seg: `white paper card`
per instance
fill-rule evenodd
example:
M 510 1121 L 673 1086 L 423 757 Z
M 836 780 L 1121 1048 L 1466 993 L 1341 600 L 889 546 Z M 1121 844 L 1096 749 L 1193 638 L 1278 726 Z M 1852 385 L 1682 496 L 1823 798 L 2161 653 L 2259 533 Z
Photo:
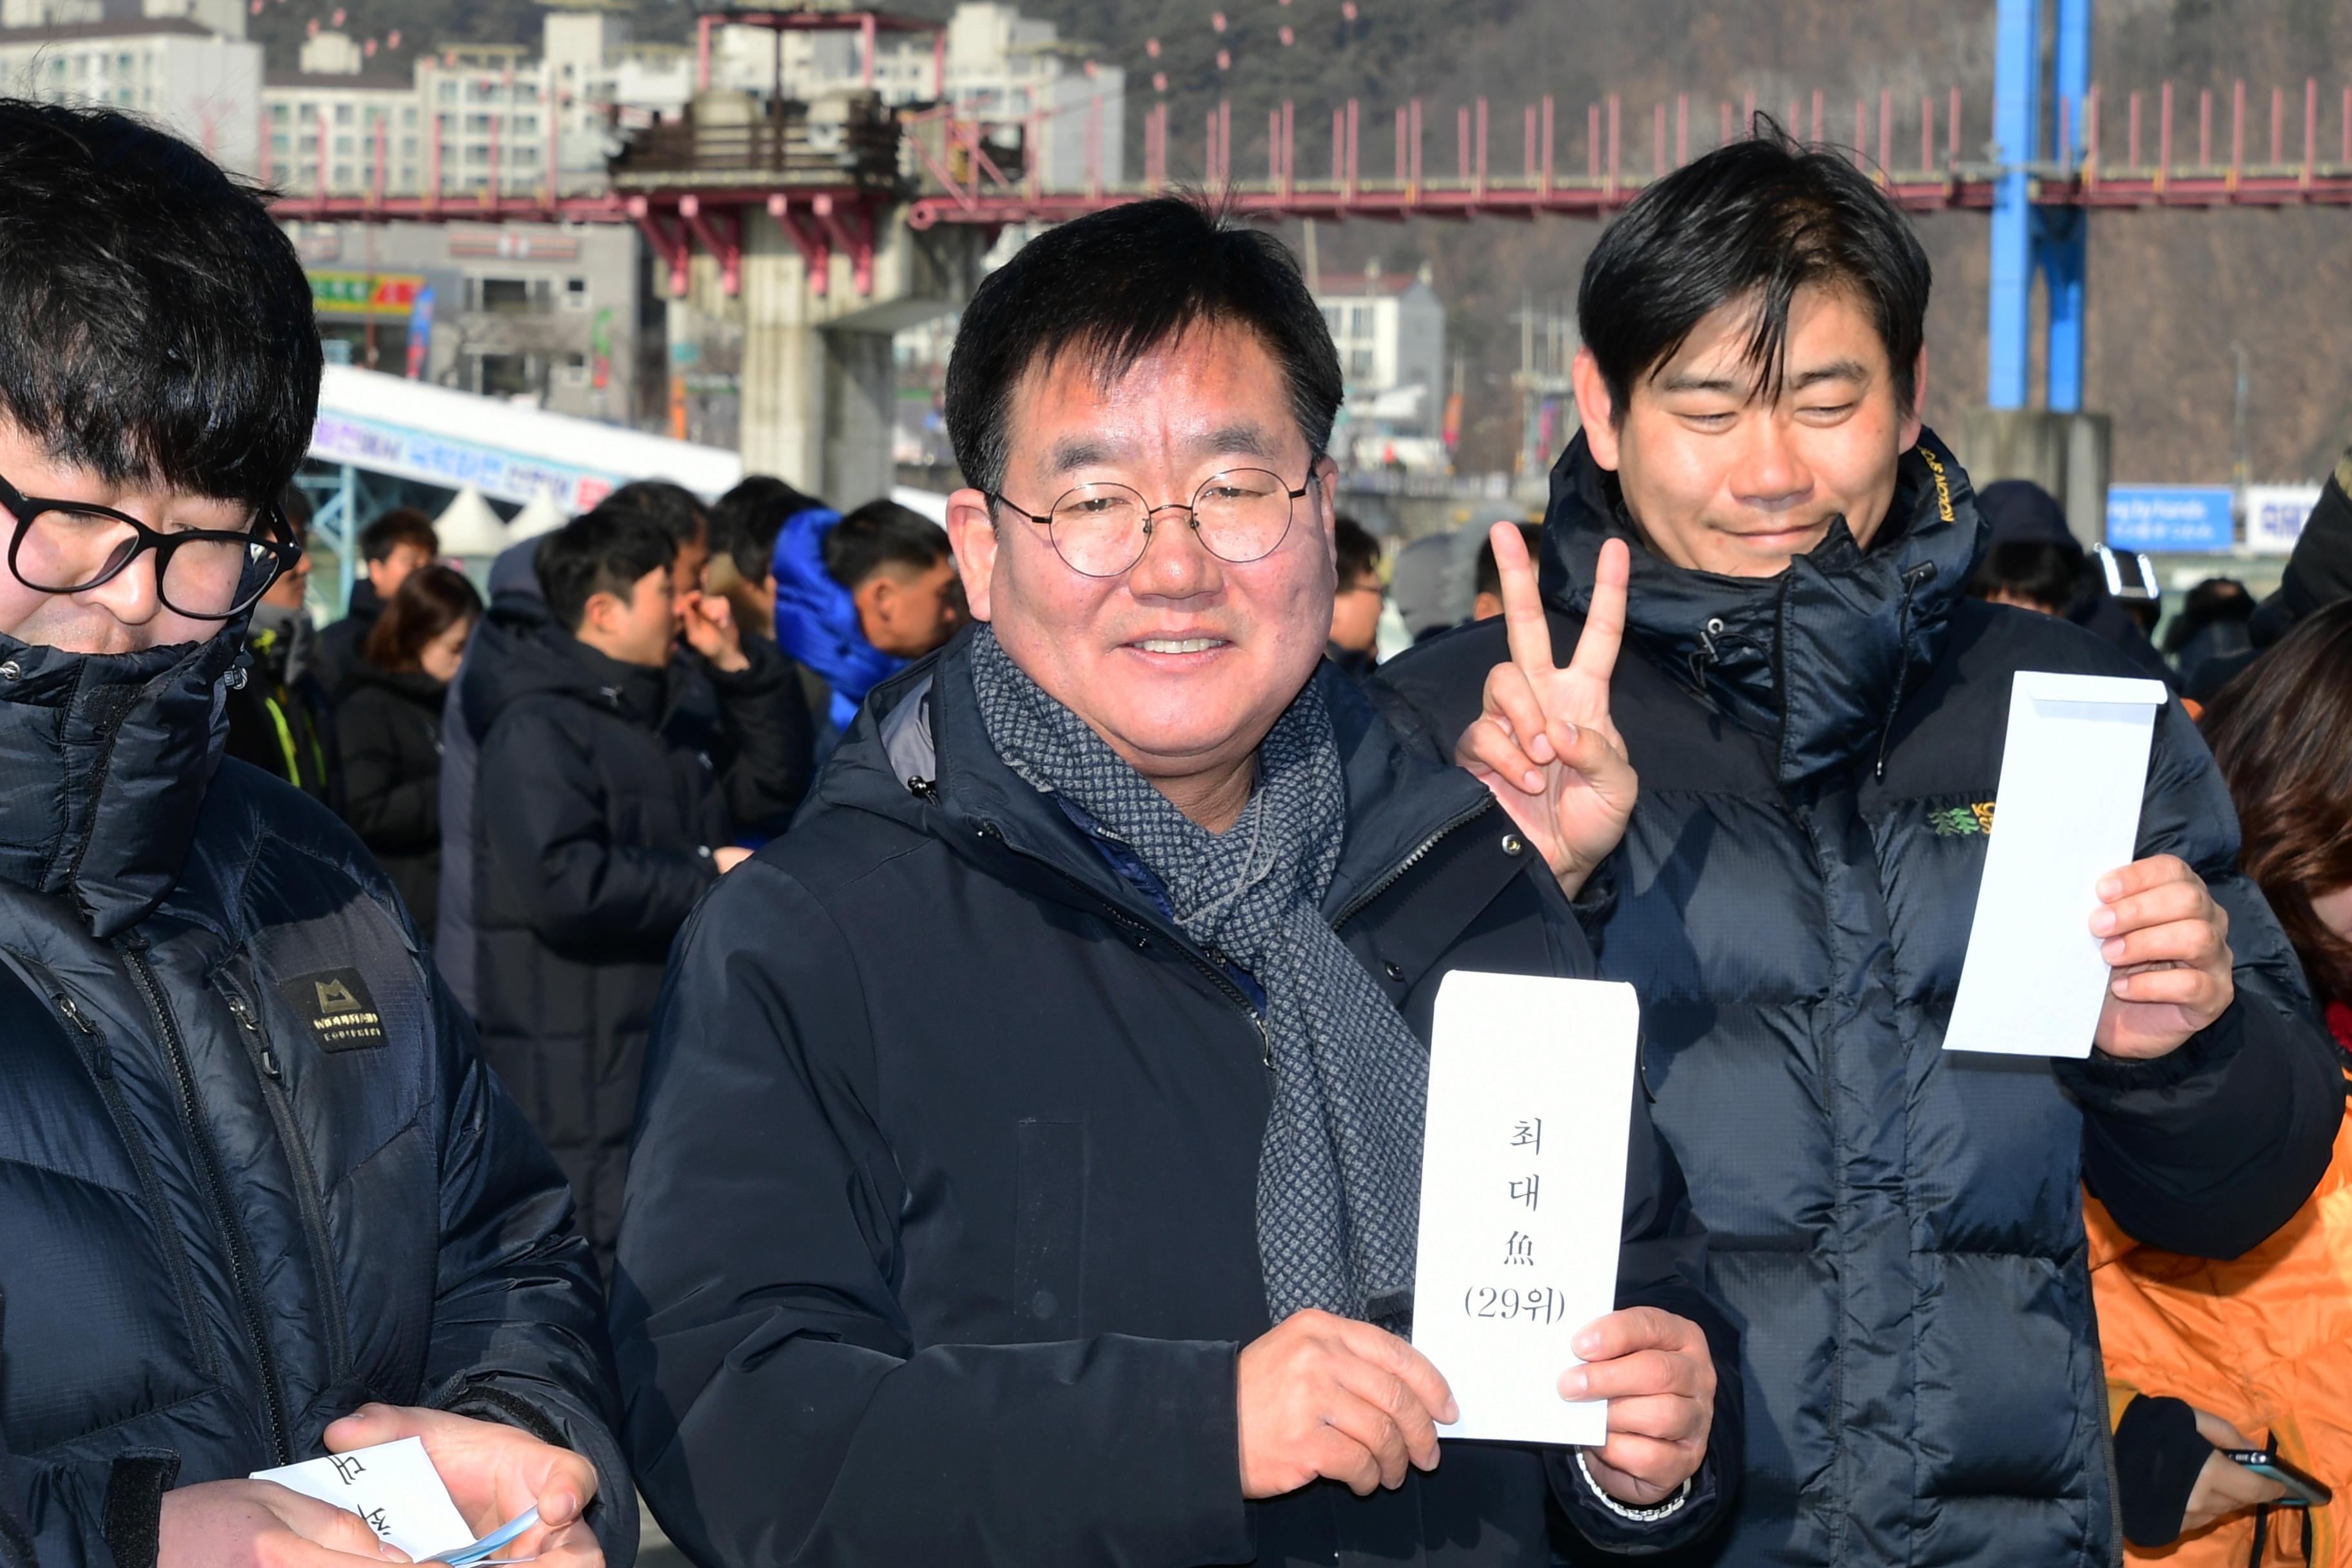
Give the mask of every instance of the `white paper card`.
M 2074 1058 L 2088 1056 L 2111 973 L 2088 922 L 2099 906 L 2097 879 L 2134 859 L 2156 713 L 2169 693 L 2158 680 L 2021 671 L 2014 678 L 1996 810 L 1960 983 L 1944 1042 L 1945 1049 Z
M 1606 1440 L 1606 1403 L 1570 1403 L 1559 1397 L 1558 1378 L 1580 1361 L 1569 1347 L 1577 1331 L 1614 1310 L 1630 1116 L 1638 1044 L 1639 1005 L 1629 984 L 1455 971 L 1442 981 L 1434 1009 L 1421 1198 L 1412 1341 L 1450 1383 L 1462 1419 L 1438 1429 L 1444 1437 L 1595 1446 Z
M 419 1560 L 471 1544 L 474 1538 L 417 1437 L 412 1437 L 278 1468 L 255 1472 L 250 1479 L 274 1481 L 301 1494 L 356 1512 L 384 1541 Z

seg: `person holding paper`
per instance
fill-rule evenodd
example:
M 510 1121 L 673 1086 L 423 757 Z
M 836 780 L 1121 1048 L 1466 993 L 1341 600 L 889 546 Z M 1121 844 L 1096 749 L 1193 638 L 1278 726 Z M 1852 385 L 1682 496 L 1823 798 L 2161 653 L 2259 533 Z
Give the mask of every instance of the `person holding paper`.
M 1341 392 L 1336 352 L 1294 262 L 1272 239 L 1175 199 L 1129 205 L 1043 233 L 984 283 L 963 317 L 946 395 L 963 474 L 949 519 L 976 627 L 874 689 L 792 831 L 720 882 L 683 932 L 653 1030 L 613 1296 L 639 1485 L 670 1537 L 707 1568 L 789 1564 L 1549 1564 L 1555 1547 L 1653 1553 L 1704 1537 L 1728 1500 L 1741 1426 L 1732 1335 L 1696 1283 L 1703 1247 L 1641 1093 L 1584 1111 L 1626 1142 L 1616 1302 L 1538 1385 L 1548 1397 L 1609 1400 L 1606 1442 L 1589 1450 L 1437 1440 L 1456 1408 L 1441 1372 L 1409 1343 L 1431 1009 L 1451 971 L 1576 976 L 1591 963 L 1571 900 L 1584 864 L 1548 860 L 1465 773 L 1404 754 L 1325 651 L 1336 584 L 1328 437 Z
M 2127 1233 L 2180 1252 L 2228 1258 L 2256 1244 L 2293 1215 L 2326 1166 L 2341 1087 L 2293 957 L 2260 893 L 2239 871 L 2229 797 L 2177 702 L 2158 714 L 2133 862 L 2095 872 L 2082 934 L 2112 968 L 2080 1061 L 1943 1052 L 1997 800 L 2013 676 L 2136 674 L 2116 650 L 2062 621 L 1966 597 L 1983 533 L 1966 474 L 1920 421 L 1929 267 L 1902 212 L 1843 152 L 1799 147 L 1768 126 L 1655 182 L 1601 237 L 1582 275 L 1576 388 L 1584 426 L 1555 467 L 1539 581 L 1514 529 L 1494 531 L 1507 613 L 1384 665 L 1375 695 L 1400 732 L 1480 771 L 1537 837 L 1558 757 L 1601 737 L 1642 771 L 1622 842 L 1586 897 L 1606 904 L 1599 965 L 1641 996 L 1645 1076 L 1710 1237 L 1710 1277 L 1742 1324 L 1750 1434 L 1745 1489 L 1713 1563 L 1783 1565 L 1928 1561 L 1988 1567 L 2105 1560 L 2116 1549 L 2080 1196 L 2085 1181 Z M 1579 679 L 1588 645 L 1623 640 L 1610 681 Z M 1632 586 L 1621 618 L 1608 584 L 1627 549 Z
M 554 1164 L 479 1058 L 391 884 L 350 829 L 298 789 L 222 754 L 222 700 L 237 681 L 248 613 L 299 548 L 278 503 L 310 440 L 322 363 L 299 258 L 259 200 L 193 149 L 129 115 L 0 99 L 0 1032 L 8 1068 L 0 1107 L 0 1444 L 23 1527 L 5 1547 L 51 1568 L 330 1568 L 385 1560 L 361 1518 L 250 1474 L 415 1436 L 473 1530 L 485 1532 L 537 1505 L 546 1523 L 514 1543 L 552 1568 L 632 1561 L 635 1504 L 615 1442 L 597 1280 Z

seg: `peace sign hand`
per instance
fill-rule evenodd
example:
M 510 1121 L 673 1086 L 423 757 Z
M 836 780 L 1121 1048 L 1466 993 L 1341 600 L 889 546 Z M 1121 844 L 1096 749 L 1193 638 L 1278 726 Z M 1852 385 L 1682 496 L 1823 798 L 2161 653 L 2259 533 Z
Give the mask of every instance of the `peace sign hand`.
M 1605 542 L 1599 557 L 1593 597 L 1576 651 L 1566 669 L 1554 665 L 1550 634 L 1523 539 L 1513 524 L 1498 522 L 1490 533 L 1499 572 L 1510 659 L 1492 669 L 1485 686 L 1482 715 L 1461 734 L 1454 760 L 1487 785 L 1524 835 L 1541 853 L 1570 898 L 1622 839 L 1638 793 L 1638 779 L 1610 715 L 1610 682 L 1623 635 L 1631 554 L 1622 541 Z

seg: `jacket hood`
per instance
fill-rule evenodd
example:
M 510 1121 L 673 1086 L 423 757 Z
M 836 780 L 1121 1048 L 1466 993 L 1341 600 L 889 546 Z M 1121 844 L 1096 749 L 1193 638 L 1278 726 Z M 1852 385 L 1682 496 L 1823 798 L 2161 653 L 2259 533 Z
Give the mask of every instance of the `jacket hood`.
M 1078 832 L 1058 805 L 1003 763 L 986 731 L 973 690 L 968 631 L 879 686 L 826 765 L 802 819 L 828 808 L 845 807 L 879 815 L 936 837 L 967 859 L 991 860 L 997 844 L 1048 867 L 1102 899 L 1156 919 L 1138 893 Z M 1493 805 L 1489 791 L 1468 773 L 1401 747 L 1357 684 L 1326 659 L 1314 675 L 1331 716 L 1348 795 L 1347 837 L 1324 907 L 1335 914 L 1433 840 Z
M 1889 517 L 1869 549 L 1861 548 L 1842 518 L 1821 544 L 1772 578 L 1731 577 L 1675 567 L 1645 545 L 1626 513 L 1615 478 L 1595 463 L 1580 432 L 1552 471 L 1539 584 L 1548 605 L 1580 618 L 1589 609 L 1600 546 L 1612 536 L 1628 542 L 1632 558 L 1627 630 L 1631 646 L 1705 703 L 1759 734 L 1776 738 L 1777 775 L 1784 785 L 1796 785 L 1885 749 L 1902 700 L 1937 663 L 1986 533 L 1967 476 L 1941 440 L 1924 429 L 1916 447 L 1902 456 Z
M 225 745 L 224 701 L 241 651 L 244 620 L 227 623 L 208 640 L 112 655 L 78 655 L 0 636 L 0 880 L 68 898 L 96 937 L 109 938 L 140 922 L 163 900 L 179 877 Z
M 476 629 L 460 673 L 460 709 L 467 729 L 478 743 L 486 738 L 500 712 L 527 696 L 558 694 L 603 710 L 621 712 L 653 729 L 661 725 L 678 696 L 682 675 L 677 660 L 662 668 L 625 664 L 584 645 L 557 625 L 541 604 L 500 599 Z
M 841 520 L 840 512 L 820 507 L 793 514 L 779 533 L 772 560 L 776 584 L 775 633 L 782 648 L 822 678 L 832 690 L 831 720 L 837 729 L 846 731 L 868 690 L 880 679 L 906 668 L 906 661 L 875 649 L 865 638 L 852 595 L 831 577 L 824 565 L 824 537 Z

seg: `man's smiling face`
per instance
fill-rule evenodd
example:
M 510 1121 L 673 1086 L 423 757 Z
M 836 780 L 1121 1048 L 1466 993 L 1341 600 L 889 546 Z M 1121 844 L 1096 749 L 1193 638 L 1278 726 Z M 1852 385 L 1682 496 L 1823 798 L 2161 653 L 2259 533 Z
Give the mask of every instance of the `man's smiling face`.
M 1245 328 L 1207 323 L 1158 346 L 1108 385 L 1076 354 L 1032 370 L 1011 400 L 1002 492 L 1013 505 L 990 510 L 978 490 L 955 496 L 950 524 L 974 618 L 990 621 L 1008 654 L 1050 695 L 1084 719 L 1147 778 L 1197 774 L 1245 760 L 1314 672 L 1330 625 L 1335 582 L 1327 459 L 1314 461 L 1291 405 L 1286 375 L 1258 337 Z M 1269 554 L 1241 563 L 1222 560 L 1205 549 L 1182 510 L 1159 511 L 1143 555 L 1120 577 L 1088 577 L 1071 568 L 1056 552 L 1047 530 L 1012 509 L 1045 515 L 1072 487 L 1101 480 L 1130 487 L 1151 506 L 1190 502 L 1204 479 L 1233 468 L 1265 468 L 1306 495 L 1293 501 L 1291 527 Z
M 1730 301 L 1704 318 L 1677 353 L 1631 386 L 1626 406 L 1613 422 L 1607 388 L 1589 352 L 1579 354 L 1575 376 L 1591 452 L 1602 468 L 1616 470 L 1628 510 L 1654 551 L 1676 566 L 1725 575 L 1771 576 L 1822 542 L 1838 515 L 1865 547 L 1884 521 L 1895 493 L 1899 457 L 1918 440 L 1917 400 L 1924 391 L 1927 356 L 1921 352 L 1910 409 L 1901 405 L 1887 352 L 1867 310 L 1846 289 L 1809 286 L 1799 289 L 1790 305 L 1784 373 L 1777 398 L 1766 399 L 1747 351 L 1756 317 L 1753 300 Z

